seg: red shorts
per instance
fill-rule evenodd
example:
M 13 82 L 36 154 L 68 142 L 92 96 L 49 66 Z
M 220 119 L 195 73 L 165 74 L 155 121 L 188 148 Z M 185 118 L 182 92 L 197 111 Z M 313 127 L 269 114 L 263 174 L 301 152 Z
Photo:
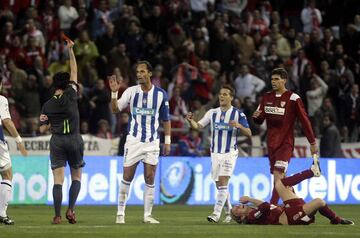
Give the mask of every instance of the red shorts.
M 286 172 L 289 163 L 292 155 L 293 150 L 293 146 L 292 146 L 288 144 L 284 144 L 279 147 L 275 149 L 269 148 L 268 147 L 268 152 L 270 167 L 270 173 L 273 174 L 273 171 L 276 170 L 282 172 Z
M 294 199 L 288 200 L 284 202 L 286 216 L 287 214 L 288 225 L 308 225 L 312 223 L 314 223 L 315 219 L 314 215 L 306 215 L 306 214 L 303 209 L 303 205 L 305 204 L 304 200 L 300 198 L 298 198 Z

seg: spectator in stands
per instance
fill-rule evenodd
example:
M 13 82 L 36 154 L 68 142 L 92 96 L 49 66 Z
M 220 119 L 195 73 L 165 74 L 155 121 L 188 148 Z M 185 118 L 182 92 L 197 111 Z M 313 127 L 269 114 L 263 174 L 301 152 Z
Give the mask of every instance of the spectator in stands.
M 87 121 L 81 121 L 80 126 L 80 133 L 83 135 L 89 134 L 89 125 Z
M 109 105 L 110 101 L 110 95 L 108 90 L 105 86 L 105 83 L 103 79 L 98 79 L 94 88 L 89 94 L 91 109 L 92 107 L 92 114 L 90 120 L 90 132 L 92 133 L 96 133 L 98 125 L 98 122 L 102 119 L 104 119 L 109 122 L 111 121 L 110 116 L 111 112 L 110 111 Z
M 307 110 L 310 121 L 314 124 L 315 117 L 315 113 L 321 106 L 324 98 L 325 98 L 328 88 L 327 84 L 317 75 L 313 73 L 313 77 L 311 79 L 310 84 L 310 88 L 311 89 L 306 92 L 307 106 Z
M 79 71 L 79 76 L 81 82 L 83 79 L 84 72 L 86 69 L 86 65 L 91 63 L 95 58 L 99 56 L 98 48 L 97 47 L 94 42 L 90 39 L 87 31 L 82 31 L 80 34 L 79 38 L 75 40 L 75 43 L 76 47 L 74 48 L 75 52 L 75 55 L 77 59 Z
M 80 6 L 79 9 L 79 14 L 78 18 L 73 21 L 71 25 L 70 32 L 70 34 L 69 32 L 71 38 L 74 39 L 78 38 L 80 33 L 81 32 L 88 29 L 89 28 L 88 19 L 88 15 L 85 7 L 84 6 Z
M 126 46 L 123 42 L 118 42 L 118 44 L 111 50 L 107 56 L 108 61 L 108 65 L 107 66 L 110 73 L 114 71 L 115 68 L 119 68 L 121 72 L 122 77 L 127 78 L 129 79 L 131 75 L 131 63 L 127 53 Z
M 250 61 L 250 59 L 253 54 L 255 49 L 255 45 L 254 41 L 252 37 L 248 35 L 248 28 L 246 24 L 241 22 L 238 26 L 238 33 L 236 33 L 231 36 L 233 44 L 234 44 L 234 51 L 233 53 L 237 55 L 240 64 L 248 64 Z
M 303 25 L 303 30 L 305 33 L 309 33 L 313 31 L 314 30 L 320 30 L 320 26 L 322 22 L 322 18 L 320 10 L 316 8 L 316 1 L 314 0 L 310 0 L 307 7 L 304 8 L 301 13 L 301 18 Z
M 351 91 L 343 96 L 342 95 L 340 106 L 341 104 L 340 111 L 340 124 L 342 127 L 345 139 L 344 138 L 345 142 L 356 142 L 358 141 L 360 125 L 360 102 L 359 89 L 359 85 L 355 84 L 351 86 Z
M 336 125 L 337 124 L 337 120 L 336 111 L 333 105 L 332 101 L 330 97 L 326 97 L 323 101 L 322 105 L 315 113 L 313 124 L 314 132 L 317 138 L 318 137 L 319 137 L 323 128 L 323 124 L 322 123 L 324 115 L 328 114 L 331 118 L 332 122 Z
M 46 44 L 44 36 L 42 32 L 38 29 L 37 28 L 35 24 L 34 19 L 28 19 L 27 22 L 26 26 L 25 24 L 26 32 L 23 37 L 23 44 L 28 46 L 30 45 L 35 48 L 39 47 L 41 55 L 45 53 L 45 44 Z M 33 42 L 29 41 L 30 38 L 34 39 L 33 40 Z
M 61 53 L 59 56 L 59 60 L 53 62 L 49 65 L 48 70 L 51 76 L 55 75 L 56 73 L 64 71 L 66 72 L 70 70 L 70 67 L 68 62 L 64 53 Z
M 72 5 L 72 0 L 64 0 L 64 4 L 59 7 L 58 11 L 58 15 L 60 22 L 60 29 L 66 34 L 68 34 L 70 31 L 71 26 L 72 22 L 76 20 L 79 16 L 79 15 L 76 9 Z
M 344 156 L 341 149 L 341 138 L 340 133 L 336 126 L 335 126 L 333 118 L 328 114 L 325 114 L 322 119 L 323 127 L 323 128 L 320 141 L 320 157 L 325 158 L 343 158 Z
M 256 95 L 260 93 L 264 88 L 265 86 L 265 82 L 261 79 L 250 73 L 247 65 L 243 64 L 240 69 L 240 73 L 235 79 L 234 83 L 236 90 L 236 97 L 237 97 L 242 100 L 246 97 L 250 97 L 253 103 L 254 102 L 255 102 Z
M 106 25 L 110 23 L 115 20 L 118 16 L 121 10 L 123 1 L 121 0 L 117 0 L 118 3 L 116 7 L 112 9 L 108 9 L 108 4 L 106 0 L 100 0 L 99 3 L 99 7 L 93 9 L 93 15 L 91 27 L 91 35 L 94 40 L 98 39 L 97 38 L 102 36 L 106 31 Z
M 202 146 L 202 141 L 201 136 L 199 131 L 195 129 L 190 129 L 188 133 L 180 138 L 179 142 L 178 143 L 178 155 L 181 156 L 204 156 L 205 152 Z
M 182 134 L 182 131 L 176 131 L 179 130 L 184 129 L 185 123 L 185 117 L 188 112 L 187 108 L 186 107 L 185 102 L 181 96 L 181 88 L 179 87 L 175 87 L 171 98 L 169 101 L 169 109 L 172 129 L 175 129 L 172 134 L 173 140 L 174 141 L 176 142 Z
M 18 68 L 15 63 L 14 60 L 10 59 L 7 63 L 7 67 L 10 73 L 10 78 L 11 88 L 15 95 L 19 95 L 23 93 L 23 89 L 28 77 L 27 73 L 22 69 Z
M 100 119 L 98 122 L 98 126 L 96 136 L 100 138 L 107 139 L 111 139 L 113 137 L 112 134 L 110 130 L 109 122 L 108 121 L 104 119 Z
M 100 55 L 106 55 L 116 46 L 117 42 L 117 38 L 115 37 L 114 30 L 114 25 L 111 23 L 110 23 L 106 25 L 106 32 L 102 36 L 97 39 L 96 44 L 98 48 Z
M 293 91 L 298 91 L 300 88 L 300 78 L 303 76 L 306 66 L 310 64 L 310 62 L 306 57 L 305 53 L 303 49 L 299 49 L 297 53 L 297 57 L 293 60 L 292 75 L 291 80 L 292 78 L 292 84 L 295 86 L 292 88 L 296 89 Z
M 288 41 L 280 32 L 279 25 L 275 24 L 273 24 L 271 28 L 270 39 L 271 37 L 272 44 L 273 42 L 276 46 L 276 51 L 278 56 L 279 55 L 282 60 L 285 61 L 289 59 L 291 55 L 291 50 L 290 45 Z

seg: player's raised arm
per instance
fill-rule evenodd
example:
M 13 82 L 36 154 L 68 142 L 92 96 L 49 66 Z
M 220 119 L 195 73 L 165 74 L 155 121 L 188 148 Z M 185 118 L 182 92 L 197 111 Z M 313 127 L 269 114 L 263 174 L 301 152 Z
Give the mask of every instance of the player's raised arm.
M 111 109 L 113 113 L 116 113 L 120 111 L 118 107 L 117 100 L 118 102 L 118 91 L 120 87 L 120 83 L 117 79 L 115 75 L 112 75 L 108 77 L 110 89 L 111 89 Z
M 77 66 L 75 55 L 73 50 L 74 42 L 68 38 L 66 38 L 66 44 L 68 49 L 69 49 L 70 67 L 70 81 L 72 81 L 76 83 L 78 82 L 78 78 L 77 75 L 78 71 Z

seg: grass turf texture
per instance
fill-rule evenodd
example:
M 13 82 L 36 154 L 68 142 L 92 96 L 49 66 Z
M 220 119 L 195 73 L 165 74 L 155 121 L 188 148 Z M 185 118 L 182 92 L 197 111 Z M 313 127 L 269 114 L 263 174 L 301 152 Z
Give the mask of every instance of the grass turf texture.
M 162 224 L 142 224 L 143 210 L 142 206 L 127 206 L 126 224 L 119 225 L 115 223 L 116 206 L 80 206 L 76 208 L 76 212 L 78 223 L 74 225 L 68 223 L 65 217 L 66 206 L 62 210 L 62 224 L 58 225 L 50 225 L 54 209 L 50 206 L 19 206 L 11 205 L 8 210 L 9 216 L 15 220 L 15 226 L 6 226 L 0 223 L 0 237 L 5 238 L 46 237 L 50 238 L 63 237 L 77 238 L 84 237 L 88 238 L 95 237 L 119 237 L 124 238 L 129 237 L 133 238 L 138 237 L 157 237 L 164 238 L 183 237 L 187 238 L 194 237 L 202 237 L 206 238 L 215 237 L 236 237 L 240 238 L 249 237 L 273 238 L 292 237 L 307 238 L 314 237 L 318 238 L 322 237 L 353 238 L 360 237 L 360 205 L 336 205 L 331 206 L 339 215 L 350 219 L 355 222 L 355 226 L 335 225 L 330 225 L 327 219 L 323 218 L 319 213 L 316 217 L 316 223 L 309 226 L 271 226 L 239 225 L 234 222 L 227 224 L 216 224 L 207 222 L 206 216 L 210 214 L 212 210 L 212 206 L 196 206 L 176 205 L 160 206 L 154 207 L 153 214 Z

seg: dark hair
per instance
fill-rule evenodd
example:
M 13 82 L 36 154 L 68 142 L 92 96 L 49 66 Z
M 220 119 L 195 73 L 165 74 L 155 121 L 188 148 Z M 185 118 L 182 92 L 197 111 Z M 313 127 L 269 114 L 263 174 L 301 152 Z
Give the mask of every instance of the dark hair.
M 230 215 L 233 220 L 239 224 L 247 224 L 247 220 L 246 218 L 244 219 L 241 218 L 241 216 L 236 216 L 233 212 L 231 208 L 230 213 Z
M 233 98 L 235 95 L 235 91 L 233 87 L 232 86 L 228 84 L 225 84 L 221 86 L 221 89 L 228 89 L 230 92 L 230 94 Z
M 70 74 L 67 72 L 59 72 L 55 74 L 53 78 L 53 85 L 55 89 L 60 89 L 65 90 L 70 81 Z
M 288 75 L 287 71 L 283 68 L 276 68 L 272 70 L 271 75 L 281 75 L 279 76 L 283 79 L 287 79 L 286 80 L 288 79 Z
M 147 66 L 147 70 L 150 72 L 154 71 L 153 70 L 153 68 L 151 64 L 150 63 L 150 62 L 143 60 L 142 61 L 138 61 L 135 66 L 135 69 L 139 66 L 137 65 L 144 64 Z

